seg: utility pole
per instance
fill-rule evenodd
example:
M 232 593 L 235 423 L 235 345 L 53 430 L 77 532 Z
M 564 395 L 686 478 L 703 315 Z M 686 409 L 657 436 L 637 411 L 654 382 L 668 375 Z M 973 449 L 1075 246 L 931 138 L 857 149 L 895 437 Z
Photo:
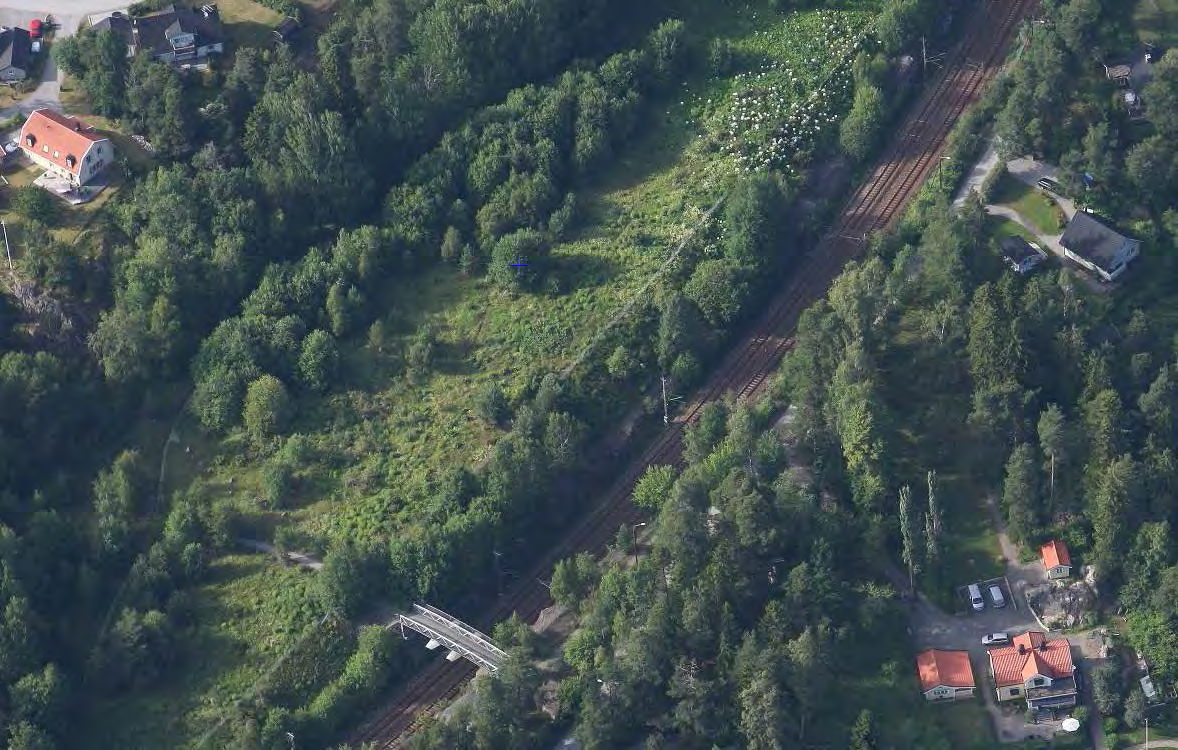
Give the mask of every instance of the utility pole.
M 676 396 L 668 398 L 666 389 L 667 379 L 665 375 L 660 375 L 660 379 L 662 390 L 662 395 L 664 410 L 664 425 L 669 424 L 669 402 L 679 400 L 683 398 L 682 396 Z
M 13 270 L 13 263 L 6 231 L 6 225 L 4 221 L 0 219 L 0 227 L 3 231 L 3 234 L 8 263 L 10 270 Z
M 927 52 L 926 38 L 922 36 L 922 50 L 923 72 L 924 77 L 927 78 L 927 69 L 930 62 L 935 66 L 940 67 L 940 60 L 944 57 L 944 53 L 936 54 L 930 57 Z
M 662 390 L 662 397 L 664 409 L 664 425 L 669 424 L 669 412 L 666 388 L 666 376 L 661 374 L 660 378 Z M 10 264 L 11 266 L 11 259 Z
M 502 582 L 502 572 L 500 560 L 503 554 L 496 549 L 493 549 L 494 558 L 497 581 L 497 590 L 500 597 L 503 595 Z
M 638 536 L 637 529 L 647 526 L 646 522 L 642 522 L 632 526 L 633 540 L 632 538 L 634 562 L 637 566 L 638 558 Z

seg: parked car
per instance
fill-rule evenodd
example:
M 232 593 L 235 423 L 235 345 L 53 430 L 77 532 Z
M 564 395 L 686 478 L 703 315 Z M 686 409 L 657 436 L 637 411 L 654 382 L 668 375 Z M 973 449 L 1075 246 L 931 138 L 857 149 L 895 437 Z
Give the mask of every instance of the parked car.
M 1036 183 L 1038 187 L 1046 191 L 1058 194 L 1062 194 L 1062 186 L 1056 181 L 1050 178 L 1041 178 Z
M 996 585 L 989 586 L 989 593 L 992 604 L 996 608 L 1002 608 L 1006 606 L 1006 603 L 1001 588 Z
M 968 592 L 972 607 L 975 611 L 980 612 L 984 610 L 985 604 L 979 585 L 975 583 L 968 586 Z
M 38 18 L 30 20 L 29 27 L 29 35 L 32 40 L 41 39 L 42 33 L 43 21 Z
M 983 646 L 1004 645 L 1009 643 L 1010 639 L 1008 634 L 1004 632 L 998 632 L 996 633 L 991 633 L 983 636 L 981 640 Z

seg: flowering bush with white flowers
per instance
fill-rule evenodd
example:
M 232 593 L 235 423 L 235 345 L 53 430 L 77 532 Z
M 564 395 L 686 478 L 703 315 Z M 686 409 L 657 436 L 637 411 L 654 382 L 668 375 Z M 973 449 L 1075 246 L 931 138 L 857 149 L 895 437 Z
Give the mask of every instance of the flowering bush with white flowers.
M 774 169 L 789 176 L 802 168 L 816 145 L 826 136 L 837 134 L 839 120 L 849 106 L 852 97 L 851 60 L 867 40 L 865 29 L 872 14 L 856 11 L 819 10 L 794 14 L 772 29 L 761 32 L 752 40 L 762 61 L 754 70 L 734 75 L 729 100 L 714 113 L 707 124 L 712 136 L 740 174 Z

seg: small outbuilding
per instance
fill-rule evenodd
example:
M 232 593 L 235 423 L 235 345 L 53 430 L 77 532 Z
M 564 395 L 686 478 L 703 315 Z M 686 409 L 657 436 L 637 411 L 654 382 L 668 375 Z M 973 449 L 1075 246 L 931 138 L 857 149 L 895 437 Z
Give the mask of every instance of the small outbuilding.
M 926 700 L 932 702 L 958 700 L 971 698 L 975 696 L 976 685 L 968 652 L 930 649 L 918 654 L 916 658 L 918 675 Z
M 299 22 L 294 18 L 287 16 L 272 30 L 272 34 L 279 43 L 288 43 L 297 33 L 300 27 Z
M 1028 272 L 1047 258 L 1046 253 L 1036 244 L 1015 235 L 1001 239 L 1000 246 L 1001 253 L 1005 261 L 1016 273 L 1023 274 Z
M 1072 566 L 1068 549 L 1062 541 L 1052 540 L 1041 547 L 1040 552 L 1042 561 L 1049 579 L 1060 579 L 1070 577 Z

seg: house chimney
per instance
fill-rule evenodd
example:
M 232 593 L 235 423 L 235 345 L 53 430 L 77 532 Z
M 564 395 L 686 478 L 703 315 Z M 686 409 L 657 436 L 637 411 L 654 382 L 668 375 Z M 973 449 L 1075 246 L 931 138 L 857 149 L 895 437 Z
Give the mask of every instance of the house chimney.
M 1025 645 L 1020 643 L 1018 647 L 1018 650 L 1020 655 L 1024 655 L 1026 653 L 1026 649 Z
M 73 126 L 74 131 L 77 132 L 81 132 L 81 125 L 80 121 L 76 120 L 75 119 Z

